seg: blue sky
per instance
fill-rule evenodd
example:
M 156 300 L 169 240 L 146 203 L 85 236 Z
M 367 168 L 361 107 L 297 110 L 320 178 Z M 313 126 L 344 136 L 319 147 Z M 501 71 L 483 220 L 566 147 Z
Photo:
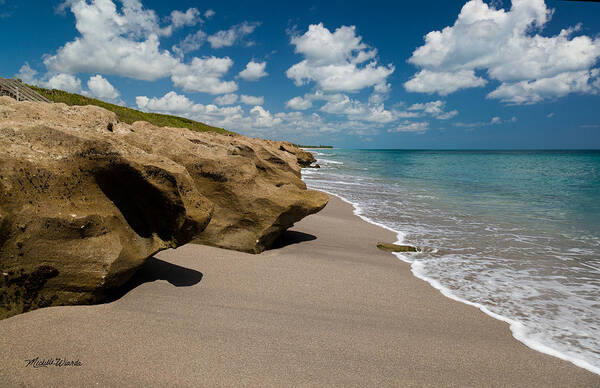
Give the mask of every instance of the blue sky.
M 3 48 L 0 77 L 21 76 L 26 82 L 82 93 L 138 109 L 180 115 L 249 135 L 309 144 L 331 144 L 342 147 L 385 148 L 600 148 L 600 4 L 536 0 L 493 1 L 371 2 L 332 1 L 295 4 L 280 1 L 224 2 L 125 0 L 16 1 L 0 0 L 0 43 Z

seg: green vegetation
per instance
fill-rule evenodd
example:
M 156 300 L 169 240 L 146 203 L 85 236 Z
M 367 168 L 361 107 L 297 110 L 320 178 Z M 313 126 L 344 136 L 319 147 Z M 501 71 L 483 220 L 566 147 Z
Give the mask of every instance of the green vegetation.
M 234 134 L 236 133 L 220 128 L 211 126 L 185 118 L 163 114 L 151 113 L 147 113 L 95 99 L 76 94 L 74 94 L 59 90 L 51 90 L 29 85 L 28 86 L 53 102 L 64 103 L 71 106 L 76 105 L 76 106 L 95 105 L 116 113 L 119 120 L 128 124 L 138 121 L 146 121 L 161 127 L 165 126 L 181 128 L 186 128 L 200 132 L 215 132 L 223 134 Z
M 329 149 L 334 148 L 333 146 L 329 145 L 317 145 L 319 146 L 313 145 L 308 145 L 292 144 L 295 146 L 299 148 L 327 148 Z

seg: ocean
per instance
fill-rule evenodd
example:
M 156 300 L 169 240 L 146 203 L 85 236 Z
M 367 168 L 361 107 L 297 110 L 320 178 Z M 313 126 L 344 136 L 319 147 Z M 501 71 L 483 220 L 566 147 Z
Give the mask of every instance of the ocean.
M 398 242 L 418 246 L 423 251 L 412 254 L 397 254 L 400 259 L 410 263 L 414 274 L 438 289 L 446 296 L 476 306 L 492 317 L 508 322 L 514 337 L 533 349 L 562 358 L 600 375 L 600 151 L 429 151 L 320 149 L 313 151 L 321 169 L 303 169 L 303 178 L 309 187 L 334 194 L 354 205 L 356 214 L 368 221 L 397 232 Z

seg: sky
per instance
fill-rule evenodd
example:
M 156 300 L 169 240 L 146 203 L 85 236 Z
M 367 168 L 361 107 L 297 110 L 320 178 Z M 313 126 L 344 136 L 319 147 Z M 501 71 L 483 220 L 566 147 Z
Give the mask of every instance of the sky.
M 351 148 L 454 149 L 599 149 L 600 141 L 600 3 L 533 0 L 363 1 L 292 2 L 272 1 L 233 1 L 203 2 L 187 0 L 0 0 L 0 77 L 18 77 L 28 83 L 75 92 L 141 110 L 183 116 L 250 136 L 314 145 L 324 144 Z

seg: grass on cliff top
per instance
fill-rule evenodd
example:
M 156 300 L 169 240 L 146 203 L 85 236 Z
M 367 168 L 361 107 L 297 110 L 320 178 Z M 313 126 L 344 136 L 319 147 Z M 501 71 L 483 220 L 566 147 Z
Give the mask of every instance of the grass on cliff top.
M 51 90 L 29 85 L 28 86 L 50 100 L 57 103 L 64 103 L 71 106 L 75 106 L 96 105 L 115 113 L 120 121 L 130 124 L 136 121 L 147 121 L 154 125 L 161 127 L 166 126 L 180 128 L 187 128 L 199 132 L 214 132 L 222 134 L 234 134 L 236 133 L 221 128 L 210 126 L 206 124 L 176 116 L 154 113 L 146 113 L 133 109 L 109 103 L 96 99 L 55 89 Z

